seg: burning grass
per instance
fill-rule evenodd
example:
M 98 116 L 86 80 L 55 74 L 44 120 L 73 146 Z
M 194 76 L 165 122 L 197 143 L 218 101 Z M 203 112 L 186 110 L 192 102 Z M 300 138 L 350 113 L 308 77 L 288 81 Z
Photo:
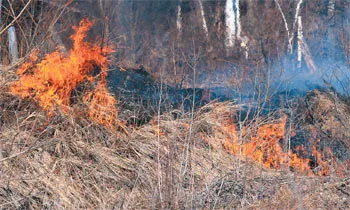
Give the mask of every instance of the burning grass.
M 116 100 L 108 91 L 106 85 L 107 68 L 109 63 L 108 56 L 113 50 L 108 47 L 101 47 L 98 45 L 93 45 L 85 41 L 87 31 L 92 27 L 92 23 L 87 19 L 83 19 L 78 27 L 72 27 L 75 32 L 70 38 L 73 42 L 73 47 L 66 56 L 58 51 L 48 54 L 39 62 L 36 51 L 30 57 L 29 61 L 23 64 L 17 71 L 20 80 L 13 83 L 10 88 L 10 92 L 23 98 L 32 98 L 50 115 L 54 115 L 54 111 L 56 107 L 67 113 L 71 107 L 72 95 L 77 88 L 87 82 L 91 84 L 93 90 L 84 92 L 83 100 L 88 106 L 88 114 L 92 120 L 113 129 L 120 127 L 124 127 L 118 120 L 118 111 L 115 106 Z
M 3 91 L 0 98 L 1 116 L 1 134 L 0 138 L 2 147 L 0 200 L 1 208 L 68 209 L 105 208 L 109 209 L 172 208 L 231 208 L 238 208 L 272 204 L 277 206 L 283 204 L 276 202 L 287 193 L 296 194 L 295 188 L 289 188 L 296 183 L 319 183 L 322 179 L 317 177 L 311 178 L 296 177 L 287 170 L 273 170 L 265 168 L 251 158 L 241 158 L 232 155 L 223 150 L 223 146 L 227 139 L 227 129 L 221 125 L 241 107 L 229 103 L 211 104 L 196 112 L 193 120 L 186 115 L 173 121 L 171 114 L 166 114 L 149 124 L 136 129 L 128 135 L 118 135 L 98 125 L 91 124 L 90 119 L 58 112 L 47 121 L 45 112 L 40 110 L 37 104 L 21 100 Z M 329 202 L 335 195 L 342 201 L 337 204 L 345 207 L 349 204 L 342 202 L 346 195 L 337 189 L 343 181 L 332 174 L 332 180 L 325 183 L 334 183 L 329 187 L 319 184 L 319 191 L 336 192 L 333 197 L 326 197 L 323 202 Z M 301 205 L 319 206 L 310 201 L 314 189 L 310 187 L 301 193 L 306 197 L 301 199 Z M 159 188 L 159 175 L 162 181 Z M 159 153 L 160 158 L 158 163 L 157 157 Z M 162 193 L 162 200 L 158 197 Z
M 343 208 L 349 208 L 349 203 L 344 200 L 348 195 L 348 181 L 342 179 L 338 172 L 340 167 L 331 150 L 325 147 L 321 151 L 317 146 L 319 142 L 315 141 L 310 150 L 305 147 L 285 148 L 283 142 L 293 131 L 286 126 L 291 124 L 286 114 L 277 113 L 278 117 L 267 118 L 259 116 L 244 123 L 238 122 L 234 116 L 243 108 L 230 102 L 209 104 L 192 113 L 182 113 L 175 119 L 173 113 L 165 113 L 147 124 L 137 128 L 130 128 L 131 132 L 126 132 L 126 126 L 118 120 L 118 111 L 115 98 L 109 93 L 106 84 L 107 67 L 109 63 L 106 55 L 112 51 L 108 48 L 101 48 L 84 41 L 85 35 L 92 23 L 87 20 L 83 20 L 78 27 L 74 27 L 75 34 L 71 37 L 75 44 L 67 56 L 56 52 L 46 55 L 41 62 L 35 54 L 16 71 L 20 79 L 8 85 L 4 83 L 9 79 L 1 79 L 0 110 L 0 167 L 0 207 L 22 209 L 97 209 L 132 209 L 149 208 L 153 209 L 236 208 L 251 208 L 273 205 L 277 207 L 286 206 L 286 202 L 295 203 L 306 208 L 318 207 L 320 203 L 312 203 L 314 192 L 313 184 L 319 182 L 318 192 L 333 192 L 336 196 L 325 197 L 322 202 L 328 204 L 333 198 L 340 200 L 337 205 Z M 81 85 L 87 84 L 90 88 L 83 89 L 78 100 L 73 103 L 72 98 Z M 341 168 L 342 176 L 348 176 L 346 169 Z M 304 189 L 299 191 L 298 186 L 308 186 Z M 122 126 L 125 132 L 118 132 Z M 294 209 L 296 205 L 287 205 Z M 324 183 L 332 183 L 331 187 Z
M 227 123 L 225 124 L 227 139 L 223 145 L 226 150 L 227 151 L 233 154 L 251 158 L 267 168 L 278 169 L 288 168 L 297 173 L 310 176 L 316 175 L 323 176 L 329 176 L 331 167 L 335 170 L 338 176 L 343 176 L 344 166 L 338 164 L 336 159 L 329 147 L 325 147 L 322 152 L 318 151 L 317 144 L 319 140 L 313 144 L 311 154 L 315 161 L 315 165 L 311 166 L 311 158 L 308 154 L 307 150 L 303 145 L 296 146 L 295 150 L 292 150 L 288 144 L 284 149 L 281 143 L 281 140 L 286 138 L 287 115 L 283 114 L 283 117 L 275 123 L 269 123 L 258 126 L 254 133 L 244 137 L 248 139 L 246 142 L 240 141 L 236 125 L 232 123 Z M 241 131 L 243 136 L 246 129 L 243 127 Z

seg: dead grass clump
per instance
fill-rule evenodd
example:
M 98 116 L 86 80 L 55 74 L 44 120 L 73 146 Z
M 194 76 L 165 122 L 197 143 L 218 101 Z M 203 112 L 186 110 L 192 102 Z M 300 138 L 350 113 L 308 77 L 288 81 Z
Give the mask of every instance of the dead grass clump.
M 140 159 L 147 159 L 148 153 L 147 147 L 140 140 L 137 144 L 127 140 L 123 134 L 113 133 L 85 119 L 57 112 L 53 118 L 47 118 L 45 113 L 40 111 L 34 102 L 16 99 L 3 92 L 0 98 L 1 119 L 0 132 L 1 156 L 0 160 L 1 170 L 0 208 L 15 208 L 20 209 L 32 208 L 36 209 L 47 208 L 59 209 L 92 208 L 113 208 L 122 205 L 131 192 L 136 199 L 132 205 L 136 206 L 144 200 L 139 196 L 143 195 L 142 188 L 149 188 L 150 184 L 145 178 L 139 183 L 134 183 L 140 173 L 149 175 L 149 171 L 143 172 L 147 169 L 139 166 Z M 136 184 L 143 187 L 133 190 Z
M 108 129 L 91 121 L 81 113 L 73 111 L 65 114 L 55 109 L 55 115 L 49 119 L 31 100 L 21 100 L 3 91 L 0 97 L 0 143 L 1 147 L 0 170 L 0 208 L 33 209 L 139 209 L 143 208 L 160 209 L 248 208 L 268 208 L 269 206 L 294 208 L 297 202 L 302 202 L 302 206 L 312 208 L 317 205 L 311 202 L 317 191 L 315 185 L 319 185 L 319 190 L 323 192 L 326 183 L 334 184 L 334 189 L 340 188 L 338 198 L 343 199 L 343 194 L 348 193 L 348 187 L 341 185 L 341 180 L 334 178 L 322 184 L 319 178 L 305 178 L 306 189 L 298 192 L 298 186 L 304 186 L 304 182 L 297 182 L 289 170 L 272 170 L 263 168 L 260 164 L 245 157 L 233 156 L 222 149 L 228 135 L 222 123 L 235 121 L 236 112 L 242 107 L 229 103 L 208 104 L 194 113 L 185 113 L 175 119 L 170 112 L 152 119 L 149 123 L 137 128 L 129 128 L 129 134 Z M 349 205 L 344 202 L 335 204 L 343 206 Z M 262 123 L 264 119 L 254 119 L 258 123 Z M 251 126 L 257 128 L 256 124 L 252 123 Z M 304 196 L 299 198 L 299 194 Z
M 296 135 L 293 139 L 294 143 L 308 145 L 309 149 L 314 144 L 318 142 L 317 147 L 318 149 L 322 150 L 327 147 L 331 149 L 335 157 L 339 160 L 343 161 L 349 159 L 350 155 L 350 134 L 349 130 L 350 126 L 350 107 L 348 101 L 349 99 L 344 97 L 333 91 L 321 90 L 314 90 L 298 101 L 298 106 L 296 110 L 296 118 L 295 127 Z
M 276 193 L 269 197 L 254 203 L 249 209 L 349 209 L 350 205 L 348 197 L 349 195 L 349 180 L 345 179 L 331 182 L 324 180 L 321 178 L 295 177 L 291 177 L 281 183 L 283 184 L 280 187 L 276 188 Z

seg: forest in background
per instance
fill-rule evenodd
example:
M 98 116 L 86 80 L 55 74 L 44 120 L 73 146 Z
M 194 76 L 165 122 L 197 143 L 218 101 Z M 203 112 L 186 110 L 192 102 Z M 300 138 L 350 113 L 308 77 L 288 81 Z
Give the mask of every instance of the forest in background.
M 147 71 L 158 78 L 162 77 L 166 82 L 174 85 L 183 83 L 190 87 L 193 83 L 193 67 L 196 66 L 196 86 L 219 86 L 224 83 L 227 85 L 240 83 L 239 81 L 251 82 L 256 75 L 263 78 L 259 82 L 274 78 L 275 82 L 289 79 L 297 75 L 300 80 L 304 80 L 306 75 L 312 83 L 319 83 L 322 78 L 328 79 L 335 76 L 350 78 L 347 71 L 349 64 L 349 1 L 286 1 L 268 0 L 266 1 L 231 1 L 232 6 L 231 11 L 234 20 L 227 15 L 228 1 L 138 1 L 106 2 L 104 6 L 108 8 L 105 12 L 108 16 L 108 23 L 102 18 L 103 14 L 99 11 L 86 10 L 90 6 L 83 6 L 87 15 L 95 14 L 101 22 L 109 26 L 110 40 L 118 44 L 117 60 L 122 67 L 138 67 L 142 65 Z
M 30 4 L 33 15 L 26 12 L 17 20 L 17 24 L 22 27 L 22 32 L 18 35 L 21 42 L 19 51 L 21 58 L 32 50 L 34 46 L 42 44 L 43 37 L 52 36 L 52 32 L 37 34 L 55 22 L 54 29 L 56 38 L 60 37 L 62 44 L 68 49 L 72 46 L 68 37 L 71 32 L 70 25 L 75 25 L 84 17 L 88 17 L 96 22 L 91 37 L 107 38 L 107 43 L 116 46 L 117 50 L 115 56 L 117 64 L 124 68 L 138 68 L 142 66 L 156 78 L 162 77 L 167 83 L 174 85 L 182 84 L 189 87 L 193 85 L 193 67 L 196 66 L 196 86 L 218 86 L 224 83 L 228 85 L 239 83 L 240 80 L 252 83 L 253 78 L 257 75 L 263 79 L 259 82 L 269 80 L 285 80 L 295 77 L 305 79 L 305 74 L 313 83 L 319 83 L 322 79 L 349 77 L 347 70 L 349 66 L 349 2 L 340 0 L 304 1 L 289 1 L 267 0 L 251 1 L 247 0 L 231 1 L 232 6 L 233 20 L 227 16 L 228 1 L 182 1 L 101 1 L 73 1 L 66 10 L 62 1 L 34 1 Z M 12 21 L 11 12 L 2 10 L 2 19 L 4 24 Z M 10 62 L 6 48 L 2 47 L 3 61 L 5 65 Z M 21 10 L 22 2 L 14 1 L 13 6 L 14 14 Z M 34 15 L 42 10 L 54 10 L 59 8 L 63 11 L 54 13 L 42 11 L 42 15 Z M 48 18 L 54 20 L 36 26 L 30 18 L 35 18 L 36 24 Z M 2 46 L 6 46 L 6 36 L 2 37 Z M 23 29 L 31 24 L 32 31 Z M 52 50 L 57 46 L 54 44 L 48 48 Z M 234 25 L 228 29 L 227 24 Z M 342 91 L 349 92 L 348 87 Z M 41 7 L 39 11 L 36 7 Z M 230 30 L 234 32 L 230 35 Z M 331 83 L 335 81 L 326 81 Z

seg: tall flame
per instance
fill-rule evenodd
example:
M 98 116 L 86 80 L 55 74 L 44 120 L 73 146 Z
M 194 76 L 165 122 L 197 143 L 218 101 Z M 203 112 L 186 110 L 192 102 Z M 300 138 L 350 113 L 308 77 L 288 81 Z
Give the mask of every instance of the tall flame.
M 300 174 L 312 176 L 315 175 L 326 176 L 330 175 L 330 164 L 336 169 L 336 174 L 342 176 L 342 168 L 337 163 L 330 149 L 331 148 L 325 148 L 323 154 L 316 149 L 317 140 L 313 145 L 311 154 L 316 159 L 315 163 L 316 167 L 311 167 L 311 159 L 305 157 L 299 157 L 299 155 L 291 150 L 284 151 L 279 141 L 285 137 L 285 128 L 287 117 L 283 116 L 278 123 L 265 124 L 258 128 L 255 135 L 249 135 L 247 143 L 239 141 L 239 138 L 236 126 L 232 123 L 225 123 L 224 125 L 227 138 L 223 145 L 227 152 L 237 155 L 248 157 L 258 162 L 263 166 L 267 168 L 277 169 L 281 169 L 286 166 L 290 169 Z M 307 155 L 307 150 L 302 146 L 297 146 L 295 149 L 305 155 Z M 326 159 L 330 160 L 332 161 L 327 161 Z
M 70 38 L 73 42 L 73 47 L 66 56 L 58 51 L 48 54 L 38 63 L 35 63 L 37 59 L 36 53 L 30 56 L 29 61 L 21 66 L 16 72 L 21 78 L 10 86 L 10 92 L 23 98 L 32 98 L 45 110 L 51 115 L 56 107 L 61 109 L 66 112 L 70 109 L 72 93 L 83 82 L 97 83 L 95 89 L 84 94 L 83 99 L 89 106 L 88 111 L 90 118 L 94 121 L 110 127 L 121 123 L 117 119 L 118 115 L 118 111 L 115 106 L 116 102 L 115 98 L 109 94 L 106 85 L 107 68 L 109 63 L 107 55 L 114 51 L 108 47 L 101 48 L 100 46 L 91 44 L 85 41 L 87 31 L 92 27 L 92 22 L 87 19 L 83 19 L 78 26 L 73 26 L 74 33 Z M 93 74 L 97 67 L 100 70 L 98 80 Z

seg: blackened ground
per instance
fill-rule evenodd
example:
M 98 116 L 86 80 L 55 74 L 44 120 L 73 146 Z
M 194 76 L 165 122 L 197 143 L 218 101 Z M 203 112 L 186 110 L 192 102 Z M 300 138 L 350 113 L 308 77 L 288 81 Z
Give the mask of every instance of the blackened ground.
M 186 112 L 190 111 L 193 105 L 197 108 L 208 103 L 213 100 L 222 101 L 230 100 L 230 95 L 225 93 L 222 89 L 218 88 L 207 89 L 195 88 L 185 88 L 187 89 L 179 88 L 155 81 L 142 67 L 138 69 L 131 69 L 125 70 L 117 69 L 110 71 L 107 78 L 110 91 L 115 94 L 120 103 L 121 107 L 128 111 L 130 113 L 125 113 L 126 120 L 132 124 L 144 124 L 150 120 L 154 114 L 158 113 L 158 108 L 161 113 L 167 111 L 178 110 L 181 112 Z
M 349 151 L 350 145 L 350 99 L 341 95 L 333 90 L 319 89 L 308 92 L 305 97 L 298 98 L 294 103 L 295 113 L 294 117 L 291 120 L 295 130 L 296 135 L 291 138 L 292 149 L 299 145 L 305 145 L 311 155 L 312 145 L 316 144 L 317 150 L 322 152 L 326 147 L 331 148 L 333 154 L 337 159 L 341 161 L 349 159 L 350 155 Z
M 308 92 L 295 89 L 279 92 L 270 97 L 268 103 L 257 104 L 256 107 L 243 108 L 239 113 L 242 119 L 252 120 L 257 116 L 268 116 L 272 113 L 284 110 L 297 135 L 291 137 L 291 147 L 294 148 L 299 145 L 305 146 L 311 156 L 312 146 L 316 143 L 319 151 L 326 147 L 331 148 L 335 156 L 340 160 L 347 160 L 349 157 L 350 135 L 349 131 L 350 125 L 350 112 L 349 99 L 332 90 L 318 87 L 319 88 Z M 229 88 L 218 87 L 209 89 L 193 88 L 183 89 L 160 83 L 155 80 L 142 68 L 138 69 L 131 69 L 124 71 L 117 69 L 109 72 L 108 79 L 110 89 L 116 96 L 119 102 L 120 112 L 120 118 L 134 125 L 141 125 L 147 123 L 158 113 L 169 112 L 173 113 L 174 119 L 191 110 L 194 104 L 196 109 L 214 100 L 218 101 L 237 100 L 238 94 Z M 249 96 L 244 96 L 245 98 L 255 100 Z

